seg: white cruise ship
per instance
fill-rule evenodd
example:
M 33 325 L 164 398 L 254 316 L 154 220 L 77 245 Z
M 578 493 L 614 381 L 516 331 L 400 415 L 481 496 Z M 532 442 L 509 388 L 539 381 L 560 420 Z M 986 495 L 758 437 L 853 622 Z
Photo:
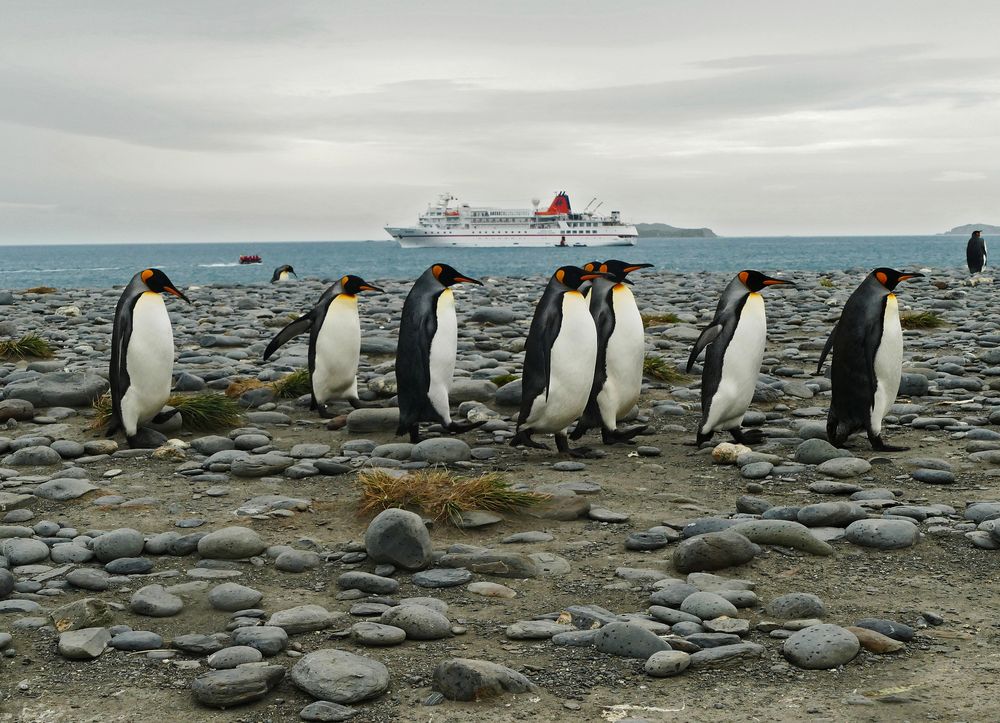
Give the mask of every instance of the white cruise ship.
M 404 248 L 433 247 L 505 247 L 598 246 L 631 246 L 636 244 L 638 235 L 635 225 L 621 221 L 619 211 L 612 211 L 610 215 L 598 215 L 594 199 L 583 212 L 572 212 L 569 196 L 564 192 L 558 192 L 546 211 L 538 209 L 539 200 L 533 199 L 533 209 L 508 209 L 488 207 L 474 207 L 464 203 L 450 204 L 458 199 L 445 193 L 421 215 L 415 227 L 386 227 L 386 231 Z

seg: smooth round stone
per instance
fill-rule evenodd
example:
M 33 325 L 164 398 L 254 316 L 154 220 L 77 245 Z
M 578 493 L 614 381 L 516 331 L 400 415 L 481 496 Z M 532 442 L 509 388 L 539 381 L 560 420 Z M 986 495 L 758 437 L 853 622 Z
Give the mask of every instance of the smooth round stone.
M 566 460 L 555 463 L 551 466 L 554 471 L 567 472 L 576 472 L 586 470 L 586 464 L 575 460 Z
M 468 585 L 467 590 L 472 593 L 486 597 L 507 598 L 513 598 L 517 596 L 516 591 L 506 586 L 497 583 L 485 582 L 475 582 Z
M 771 462 L 763 461 L 758 461 L 747 464 L 740 468 L 740 475 L 745 479 L 749 479 L 753 480 L 765 478 L 773 473 L 774 466 Z
M 953 472 L 947 470 L 925 469 L 920 468 L 911 472 L 911 477 L 916 481 L 928 484 L 953 484 L 956 480 Z
M 106 533 L 95 538 L 91 543 L 91 547 L 99 561 L 106 563 L 119 558 L 138 558 L 142 553 L 145 542 L 143 535 L 139 531 L 129 528 L 121 528 Z
M 349 615 L 360 617 L 379 617 L 392 606 L 380 603 L 369 603 L 365 602 L 356 604 L 351 607 L 349 611 Z
M 311 722 L 322 722 L 327 723 L 345 721 L 356 715 L 358 711 L 350 707 L 328 701 L 318 700 L 304 707 L 299 714 L 300 720 Z
M 264 657 L 260 650 L 249 646 L 233 646 L 214 652 L 208 657 L 206 662 L 210 668 L 217 669 L 233 669 L 240 665 L 251 663 L 256 663 L 262 661 Z
M 266 549 L 266 544 L 254 530 L 244 527 L 232 526 L 209 533 L 200 539 L 197 544 L 198 553 L 204 558 L 219 559 L 244 559 L 258 555 Z
M 284 629 L 280 627 L 264 625 L 266 626 L 244 627 L 238 628 L 232 632 L 232 643 L 236 645 L 246 645 L 257 649 L 267 657 L 274 656 L 284 650 L 288 643 L 288 635 Z
M 627 514 L 614 511 L 607 508 L 592 506 L 588 512 L 588 517 L 595 521 L 614 524 L 627 522 L 631 517 Z
M 4 568 L 0 568 L 0 599 L 5 598 L 13 592 L 15 587 L 15 580 L 12 573 L 8 570 Z
M 105 572 L 88 568 L 77 568 L 67 573 L 66 579 L 72 586 L 86 590 L 99 592 L 107 590 L 109 586 L 108 576 Z
M 838 449 L 825 440 L 817 438 L 813 438 L 803 442 L 796 448 L 795 457 L 795 461 L 804 464 L 818 465 L 832 459 L 847 457 L 851 457 L 851 453 L 845 450 Z
M 431 569 L 415 573 L 412 577 L 412 582 L 419 587 L 430 588 L 444 588 L 462 585 L 470 581 L 473 577 L 471 572 L 464 568 L 458 568 L 446 569 L 442 568 L 440 569 Z
M 12 567 L 18 567 L 42 562 L 49 559 L 49 547 L 44 543 L 38 540 L 22 538 L 11 538 L 3 541 L 0 551 L 6 559 L 8 564 Z
M 737 608 L 727 600 L 716 593 L 708 592 L 697 592 L 684 599 L 679 609 L 702 620 L 708 620 L 724 616 L 733 617 L 738 614 Z
M 140 651 L 158 649 L 163 647 L 163 638 L 154 632 L 146 631 L 127 631 L 114 635 L 108 645 L 115 649 L 125 651 Z
M 549 620 L 533 620 L 519 622 L 508 626 L 505 632 L 506 638 L 514 640 L 527 640 L 550 639 L 553 635 L 574 630 L 573 626 L 562 624 Z
M 860 458 L 848 457 L 844 457 L 828 460 L 818 465 L 817 470 L 820 474 L 842 479 L 856 477 L 866 474 L 871 471 L 871 464 L 866 460 Z
M 408 639 L 419 640 L 433 640 L 452 636 L 450 621 L 443 614 L 421 605 L 399 605 L 388 610 L 380 618 L 381 623 L 401 628 L 405 631 Z
M 293 550 L 283 551 L 275 560 L 274 565 L 276 569 L 286 572 L 299 573 L 319 567 L 322 562 L 320 556 L 316 552 L 303 550 Z
M 706 534 L 684 540 L 675 548 L 672 561 L 675 569 L 682 573 L 717 570 L 744 564 L 754 558 L 759 548 L 744 536 L 731 532 L 725 531 Z
M 846 528 L 845 537 L 848 541 L 856 545 L 886 550 L 891 549 L 899 549 L 912 546 L 920 540 L 920 533 L 917 525 L 905 520 L 875 519 L 865 519 L 853 522 Z
M 552 534 L 541 531 L 526 531 L 528 532 L 515 533 L 504 538 L 501 542 L 505 544 L 528 543 L 538 543 L 551 541 L 555 538 Z
M 675 676 L 686 670 L 690 663 L 690 655 L 686 652 L 675 650 L 664 650 L 653 653 L 645 662 L 644 669 L 647 675 L 658 678 Z
M 207 595 L 210 605 L 215 609 L 229 612 L 234 612 L 253 607 L 259 603 L 263 596 L 263 592 L 235 583 L 222 583 L 212 588 Z
M 779 596 L 771 600 L 765 607 L 766 614 L 774 618 L 785 619 L 818 618 L 826 617 L 826 610 L 823 601 L 814 594 L 800 592 L 795 592 Z
M 168 592 L 160 585 L 151 585 L 140 589 L 133 594 L 130 603 L 130 609 L 137 614 L 153 617 L 168 617 L 178 614 L 184 607 L 183 601 L 180 597 Z
M 738 512 L 750 514 L 761 514 L 773 506 L 768 500 L 762 498 L 749 495 L 743 495 L 736 499 L 736 508 Z
M 146 558 L 136 557 L 123 557 L 110 561 L 103 568 L 109 573 L 115 575 L 145 574 L 150 572 L 153 568 L 153 562 Z
M 303 656 L 292 668 L 291 680 L 297 687 L 316 698 L 337 703 L 354 703 L 378 696 L 388 689 L 390 680 L 388 668 L 378 661 L 337 649 L 322 649 Z
M 364 538 L 366 550 L 375 562 L 389 563 L 410 570 L 420 570 L 429 564 L 433 551 L 429 533 L 420 516 L 412 512 L 399 509 L 388 509 L 376 516 L 369 525 Z
M 94 557 L 94 552 L 77 544 L 67 543 L 54 545 L 50 551 L 51 561 L 57 564 L 72 563 L 79 564 L 91 561 Z
M 399 590 L 399 582 L 395 579 L 383 577 L 360 571 L 349 571 L 340 575 L 337 580 L 337 584 L 340 589 L 357 589 L 368 593 L 380 595 L 391 595 Z
M 442 437 L 425 440 L 415 444 L 411 452 L 411 459 L 415 461 L 423 461 L 432 464 L 447 464 L 471 460 L 471 449 L 467 443 L 460 439 L 452 437 Z
M 858 621 L 855 626 L 875 631 L 895 640 L 903 642 L 909 642 L 915 637 L 916 633 L 915 629 L 907 625 L 893 620 L 873 618 L 865 618 Z
M 676 635 L 685 636 L 695 635 L 706 631 L 703 626 L 697 623 L 686 621 L 683 621 L 673 624 L 670 631 Z
M 807 527 L 822 526 L 845 526 L 857 520 L 864 519 L 867 515 L 866 510 L 856 503 L 848 502 L 826 502 L 807 505 L 800 508 L 797 515 L 797 521 Z
M 351 628 L 351 638 L 360 644 L 370 646 L 390 646 L 402 643 L 406 638 L 406 632 L 402 629 L 394 626 L 365 621 L 354 624 Z
M 663 584 L 651 593 L 649 600 L 651 604 L 662 606 L 668 608 L 679 608 L 685 599 L 691 595 L 701 591 L 692 585 L 679 581 L 668 581 L 668 584 Z
M 831 669 L 845 664 L 853 659 L 860 650 L 860 643 L 854 634 L 840 626 L 829 624 L 821 624 L 809 627 L 792 634 L 783 645 L 783 654 L 790 662 L 798 667 L 808 669 Z
M 856 484 L 826 480 L 822 480 L 811 483 L 808 487 L 809 490 L 817 494 L 834 495 L 850 495 L 861 490 Z
M 631 622 L 612 622 L 600 628 L 594 637 L 594 645 L 599 651 L 612 655 L 645 660 L 657 652 L 670 649 L 669 645 L 661 638 L 644 626 Z
M 660 549 L 665 547 L 671 542 L 665 533 L 646 531 L 640 531 L 629 534 L 626 539 L 624 544 L 626 549 L 637 551 L 648 551 Z

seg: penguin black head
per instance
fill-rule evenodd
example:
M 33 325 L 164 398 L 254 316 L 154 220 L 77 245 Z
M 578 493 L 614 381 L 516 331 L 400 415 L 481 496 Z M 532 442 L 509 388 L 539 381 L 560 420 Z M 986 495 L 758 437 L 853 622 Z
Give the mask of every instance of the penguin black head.
M 291 273 L 297 277 L 296 273 L 292 266 L 287 264 L 278 268 L 277 271 L 278 273 L 285 272 Z
M 778 285 L 785 285 L 796 286 L 793 282 L 766 276 L 759 271 L 751 270 L 743 270 L 737 275 L 742 284 L 751 292 L 758 292 L 767 286 Z
M 619 283 L 632 283 L 626 278 L 629 273 L 640 269 L 653 267 L 653 264 L 644 263 L 638 264 L 611 259 L 602 263 L 597 270 L 603 273 L 610 274 L 611 279 Z
M 438 263 L 431 267 L 432 274 L 443 286 L 448 287 L 458 283 L 470 283 L 482 285 L 481 281 L 465 276 L 449 265 Z
M 557 282 L 572 290 L 577 290 L 583 282 L 602 277 L 609 277 L 609 275 L 598 271 L 590 271 L 574 266 L 563 266 L 556 270 L 552 278 Z
M 977 238 L 981 236 L 981 230 L 975 230 L 972 232 L 972 236 Z
M 147 269 L 141 272 L 140 277 L 147 287 L 152 291 L 158 293 L 168 293 L 178 297 L 189 303 L 191 302 L 183 293 L 176 289 L 168 277 L 161 271 L 157 269 Z
M 355 275 L 345 275 L 340 280 L 341 286 L 344 294 L 355 295 L 364 291 L 383 292 L 384 290 L 369 283 L 360 277 Z
M 587 272 L 597 272 L 602 263 L 603 262 L 595 260 L 583 264 L 581 268 L 582 268 Z
M 922 278 L 923 274 L 915 272 L 903 272 L 890 268 L 884 267 L 880 267 L 875 269 L 872 273 L 876 280 L 889 291 L 893 291 L 900 282 L 912 278 Z

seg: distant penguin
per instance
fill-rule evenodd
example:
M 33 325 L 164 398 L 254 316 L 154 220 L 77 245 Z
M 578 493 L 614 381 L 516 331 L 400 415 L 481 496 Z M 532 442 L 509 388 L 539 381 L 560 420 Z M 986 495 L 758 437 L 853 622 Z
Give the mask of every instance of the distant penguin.
M 453 433 L 464 432 L 481 425 L 454 422 L 450 417 L 449 392 L 453 379 L 457 350 L 457 320 L 452 285 L 459 283 L 483 284 L 479 281 L 465 276 L 449 265 L 438 263 L 426 270 L 416 281 L 405 299 L 399 329 L 395 369 L 400 417 L 397 435 L 408 434 L 412 442 L 419 442 L 419 422 L 437 422 Z
M 766 318 L 763 298 L 760 293 L 764 287 L 775 285 L 795 285 L 790 281 L 768 277 L 755 270 L 742 270 L 725 288 L 712 321 L 701 333 L 688 359 L 686 370 L 690 372 L 701 351 L 707 347 L 701 386 L 702 416 L 695 439 L 698 446 L 711 439 L 716 431 L 729 431 L 737 442 L 750 444 L 759 442 L 763 437 L 758 430 L 746 431 L 741 428 L 743 418 L 753 398 L 762 362 L 766 339 Z
M 587 302 L 579 290 L 581 284 L 603 275 L 572 266 L 562 266 L 554 273 L 536 307 L 526 342 L 522 378 L 522 394 L 517 432 L 510 444 L 546 449 L 545 445 L 531 439 L 534 433 L 554 433 L 558 451 L 580 457 L 589 451 L 584 448 L 574 450 L 569 447 L 565 429 L 585 411 L 591 390 L 598 353 L 597 330 Z
M 345 275 L 326 290 L 311 311 L 289 324 L 276 335 L 268 345 L 262 357 L 265 361 L 280 347 L 298 335 L 309 332 L 308 362 L 312 398 L 311 405 L 324 419 L 332 416 L 327 409 L 327 403 L 333 399 L 346 398 L 354 408 L 361 406 L 357 391 L 357 371 L 360 353 L 361 333 L 356 294 L 366 291 L 383 292 L 356 275 Z
M 969 240 L 967 246 L 967 262 L 970 274 L 981 273 L 987 262 L 987 251 L 985 241 L 982 237 L 980 230 L 974 230 Z
M 136 274 L 125 288 L 117 303 L 113 328 L 109 379 L 112 404 L 112 421 L 106 436 L 112 436 L 119 428 L 123 428 L 131 446 L 137 444 L 136 436 L 139 426 L 151 421 L 158 423 L 166 422 L 176 411 L 161 413 L 170 396 L 174 355 L 174 344 L 171 322 L 161 293 L 168 293 L 190 303 L 187 297 L 177 289 L 163 272 L 157 269 L 147 269 Z
M 865 429 L 873 449 L 879 451 L 906 451 L 905 447 L 891 446 L 886 443 L 882 428 L 883 419 L 896 398 L 901 378 L 903 339 L 896 297 L 893 292 L 899 282 L 907 279 L 923 277 L 920 273 L 898 271 L 890 268 L 880 267 L 871 272 L 847 300 L 839 320 L 834 327 L 820 357 L 816 373 L 821 372 L 826 357 L 832 348 L 833 358 L 831 368 L 832 398 L 827 421 L 827 439 L 836 446 L 841 446 L 853 432 Z
M 571 435 L 571 439 L 577 440 L 590 428 L 601 427 L 604 444 L 628 441 L 646 429 L 645 424 L 616 432 L 617 422 L 629 412 L 638 400 L 641 388 L 645 350 L 643 322 L 633 294 L 626 284 L 631 284 L 626 275 L 642 268 L 650 268 L 653 264 L 631 264 L 617 260 L 609 260 L 592 267 L 584 266 L 584 270 L 609 274 L 611 278 L 597 277 L 590 282 L 589 307 L 597 329 L 598 347 L 593 384 L 585 412 Z
M 292 276 L 298 277 L 292 266 L 286 264 L 275 269 L 272 276 L 271 283 L 274 283 L 288 280 Z

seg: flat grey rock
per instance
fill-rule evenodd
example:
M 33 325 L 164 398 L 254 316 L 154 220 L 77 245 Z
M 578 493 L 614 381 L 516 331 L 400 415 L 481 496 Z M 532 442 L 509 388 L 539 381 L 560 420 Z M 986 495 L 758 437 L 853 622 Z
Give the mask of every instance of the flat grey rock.
M 373 659 L 336 649 L 322 649 L 307 654 L 298 660 L 291 670 L 291 679 L 295 686 L 316 698 L 337 703 L 354 703 L 376 697 L 385 692 L 389 686 L 389 672 L 385 665 Z

